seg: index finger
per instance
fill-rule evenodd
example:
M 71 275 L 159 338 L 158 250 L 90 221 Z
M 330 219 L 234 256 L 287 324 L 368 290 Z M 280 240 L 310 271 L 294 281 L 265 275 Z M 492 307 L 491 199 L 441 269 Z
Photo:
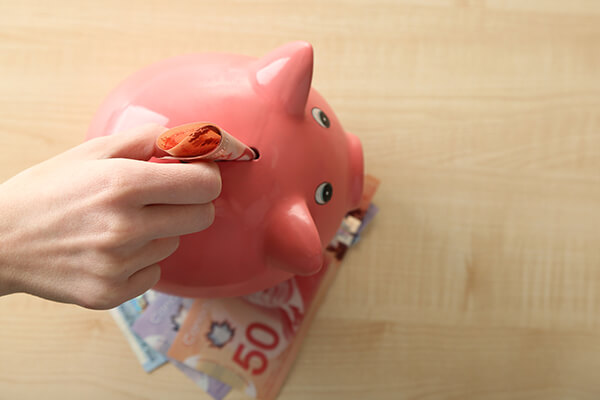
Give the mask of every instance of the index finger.
M 159 163 L 127 159 L 111 159 L 103 161 L 120 163 L 123 185 L 127 186 L 127 192 L 131 201 L 139 205 L 160 204 L 204 204 L 215 200 L 220 194 L 222 185 L 219 167 L 214 162 L 176 163 Z

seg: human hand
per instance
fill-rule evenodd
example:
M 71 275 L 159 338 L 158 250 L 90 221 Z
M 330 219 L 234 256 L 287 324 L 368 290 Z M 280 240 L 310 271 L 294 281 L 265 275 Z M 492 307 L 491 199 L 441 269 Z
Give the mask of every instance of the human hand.
M 203 230 L 212 224 L 214 217 L 213 201 L 221 192 L 221 179 L 217 164 L 208 162 L 182 163 L 155 163 L 143 161 L 164 154 L 155 147 L 155 139 L 167 129 L 154 125 L 140 128 L 132 132 L 93 139 L 22 172 L 0 185 L 0 295 L 17 292 L 25 292 L 52 300 L 76 304 L 93 309 L 109 309 L 144 292 L 156 283 L 160 276 L 159 262 L 174 252 L 179 245 L 179 236 Z

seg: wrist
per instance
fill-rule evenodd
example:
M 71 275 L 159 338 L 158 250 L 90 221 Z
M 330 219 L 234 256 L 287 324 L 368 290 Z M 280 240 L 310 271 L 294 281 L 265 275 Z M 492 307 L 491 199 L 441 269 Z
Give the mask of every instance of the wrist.
M 12 237 L 11 232 L 13 231 L 7 218 L 1 218 L 5 220 L 0 225 L 0 296 L 18 292 L 21 291 L 18 286 L 14 260 L 11 260 L 11 253 L 10 249 L 14 247 L 10 237 Z M 8 209 L 4 205 L 0 204 L 0 208 Z
M 2 258 L 1 253 L 0 255 L 0 296 L 15 293 L 20 291 L 18 288 L 17 282 L 15 278 L 15 274 L 10 265 L 6 264 Z M 0 253 L 3 251 L 0 248 Z
M 17 287 L 16 275 L 13 264 L 8 259 L 8 255 L 6 249 L 3 245 L 0 248 L 0 296 L 6 295 L 20 291 Z M 0 243 L 7 244 L 5 236 L 0 231 Z

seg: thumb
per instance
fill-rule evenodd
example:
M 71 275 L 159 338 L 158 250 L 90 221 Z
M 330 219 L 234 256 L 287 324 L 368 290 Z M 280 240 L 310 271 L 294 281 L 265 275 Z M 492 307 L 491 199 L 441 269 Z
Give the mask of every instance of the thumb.
M 155 143 L 158 136 L 168 129 L 164 127 L 156 124 L 148 124 L 129 130 L 117 133 L 113 135 L 100 137 L 92 139 L 72 149 L 72 151 L 88 158 L 102 159 L 109 158 L 122 158 L 142 160 L 148 160 L 152 157 L 161 157 L 168 154 L 156 147 Z
M 109 137 L 112 139 L 106 149 L 105 158 L 125 158 L 141 160 L 148 160 L 154 156 L 160 157 L 166 155 L 165 152 L 157 148 L 155 144 L 157 137 L 168 129 L 164 127 L 156 124 L 147 124 L 131 130 L 118 133 Z

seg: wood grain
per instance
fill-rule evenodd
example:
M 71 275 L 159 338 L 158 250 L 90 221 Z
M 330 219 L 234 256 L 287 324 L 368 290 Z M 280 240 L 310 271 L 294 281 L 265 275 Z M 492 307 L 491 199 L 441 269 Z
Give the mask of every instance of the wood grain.
M 600 397 L 600 120 L 600 3 L 595 1 L 439 0 L 230 1 L 208 2 L 182 1 L 0 1 L 0 182 L 26 168 L 80 143 L 95 109 L 114 86 L 131 72 L 167 56 L 190 52 L 225 51 L 258 56 L 286 41 L 305 38 L 315 46 L 314 84 L 334 108 L 346 128 L 361 137 L 368 171 L 384 182 L 374 201 L 382 210 L 364 238 L 351 253 L 315 321 L 281 395 L 281 399 L 596 399 Z M 188 399 L 209 398 L 171 366 L 145 375 L 109 315 L 22 295 L 0 297 L 0 399 Z

